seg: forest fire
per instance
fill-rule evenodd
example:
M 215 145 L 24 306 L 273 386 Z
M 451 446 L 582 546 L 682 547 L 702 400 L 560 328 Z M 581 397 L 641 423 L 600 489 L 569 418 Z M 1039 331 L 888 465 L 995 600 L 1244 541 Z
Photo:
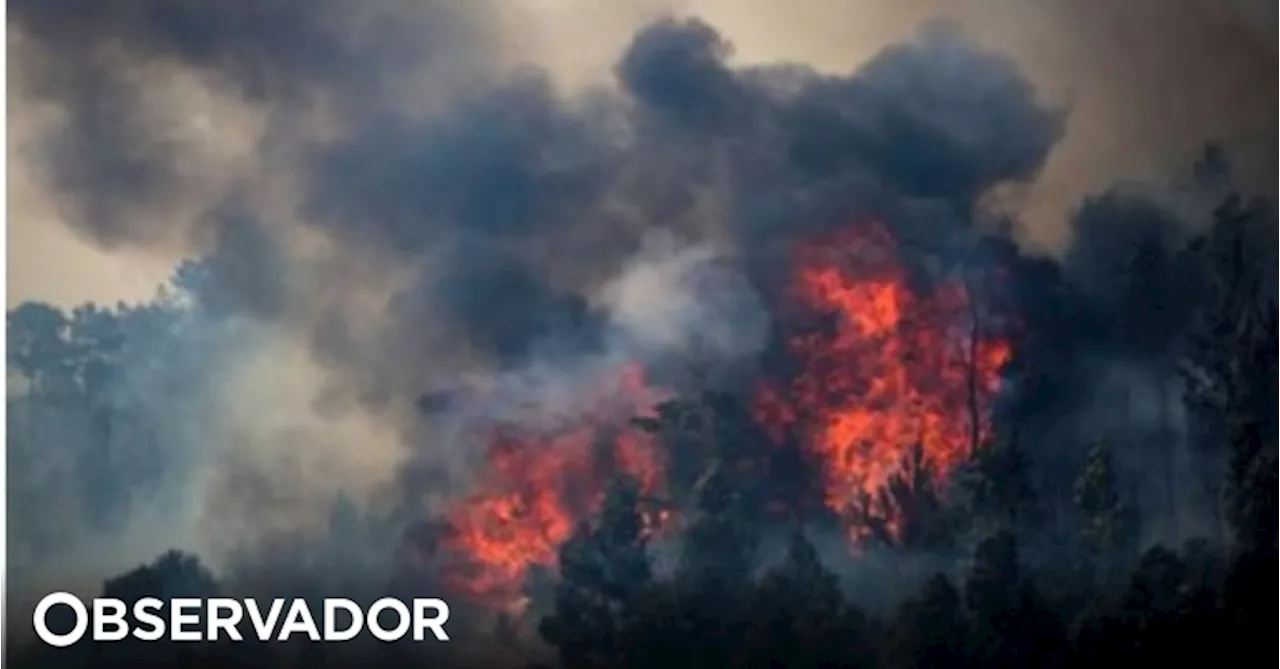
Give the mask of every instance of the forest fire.
M 518 598 L 528 572 L 535 565 L 553 566 L 559 546 L 570 537 L 578 523 L 593 516 L 603 499 L 610 472 L 621 471 L 636 479 L 646 494 L 652 494 L 662 483 L 662 462 L 649 436 L 630 425 L 630 418 L 647 415 L 663 395 L 648 386 L 639 366 L 627 366 L 610 372 L 590 396 L 596 404 L 555 429 L 532 435 L 528 430 L 501 427 L 489 432 L 487 463 L 475 493 L 459 501 L 444 517 L 448 530 L 444 543 L 449 554 L 457 559 L 444 574 L 454 588 L 477 599 L 506 603 Z
M 910 285 L 893 238 L 882 226 L 858 226 L 798 248 L 784 308 L 776 314 L 794 372 L 759 389 L 753 418 L 779 441 L 806 450 L 819 463 L 827 506 L 847 521 L 853 537 L 861 535 L 854 509 L 866 499 L 893 531 L 892 510 L 875 507 L 874 496 L 898 470 L 910 448 L 917 444 L 940 476 L 955 468 L 990 432 L 990 406 L 1011 349 L 1005 341 L 988 337 L 973 325 L 980 320 L 964 286 L 947 283 L 924 290 Z M 598 511 L 612 472 L 623 471 L 636 479 L 647 496 L 666 492 L 667 462 L 653 436 L 633 426 L 630 419 L 650 415 L 666 394 L 649 386 L 638 364 L 608 370 L 597 386 L 578 396 L 587 405 L 551 429 L 504 426 L 486 429 L 487 459 L 475 490 L 445 514 L 443 544 L 452 560 L 445 575 L 456 589 L 476 599 L 505 603 L 517 600 L 533 565 L 554 566 L 559 546 Z M 660 518 L 651 511 L 651 530 L 669 518 L 665 510 Z M 826 327 L 807 327 L 818 320 Z
M 999 373 L 1012 354 L 1007 342 L 987 336 L 973 325 L 980 320 L 965 287 L 954 282 L 914 291 L 898 259 L 895 240 L 883 226 L 859 226 L 799 248 L 788 298 L 804 312 L 831 319 L 827 327 L 810 329 L 791 336 L 785 344 L 798 370 L 786 383 L 761 387 L 757 403 L 757 418 L 780 441 L 790 432 L 822 463 L 827 506 L 846 519 L 864 494 L 873 496 L 899 468 L 908 449 L 917 444 L 940 476 L 950 471 L 989 433 L 991 401 L 1000 383 Z

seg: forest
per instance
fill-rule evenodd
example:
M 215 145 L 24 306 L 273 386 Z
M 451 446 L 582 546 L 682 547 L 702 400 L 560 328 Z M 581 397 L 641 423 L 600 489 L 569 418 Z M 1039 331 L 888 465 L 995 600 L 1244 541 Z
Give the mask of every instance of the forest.
M 1011 59 L 935 25 L 841 75 L 785 63 L 743 66 L 709 24 L 663 18 L 639 30 L 617 60 L 610 89 L 564 95 L 544 72 L 470 81 L 438 114 L 405 114 L 396 77 L 405 58 L 427 58 L 412 26 L 376 23 L 387 36 L 350 43 L 333 38 L 328 3 L 281 3 L 279 13 L 248 20 L 229 4 L 200 14 L 185 2 L 150 13 L 117 12 L 103 3 L 100 24 L 125 35 L 141 56 L 186 64 L 269 108 L 263 144 L 286 163 L 294 211 L 280 213 L 252 175 L 237 184 L 187 231 L 135 219 L 128 203 L 173 187 L 171 155 L 132 151 L 150 120 L 129 118 L 131 94 L 104 87 L 73 91 L 89 110 L 69 116 L 55 170 L 93 214 L 76 231 L 110 249 L 156 246 L 186 234 L 192 251 L 151 301 L 66 308 L 32 300 L 7 310 L 7 650 L 16 667 L 1089 668 L 1102 663 L 1228 662 L 1269 667 L 1277 586 L 1277 220 L 1274 193 L 1256 195 L 1239 185 L 1228 151 L 1215 143 L 1185 169 L 1155 184 L 1114 184 L 1064 215 L 1070 238 L 1052 252 L 1033 251 L 1022 237 L 1032 227 L 990 196 L 1032 183 L 1063 134 L 1068 110 L 1047 105 Z M 148 644 L 132 641 L 57 649 L 30 640 L 31 604 L 49 590 L 129 601 L 149 596 L 343 597 L 369 602 L 383 595 L 445 597 L 454 611 L 448 644 Z M 82 29 L 71 4 L 26 3 L 19 18 L 31 36 L 88 61 L 126 39 Z M 339 121 L 318 136 L 303 120 L 319 106 Z M 297 45 L 280 43 L 279 30 L 299 34 Z
M 546 568 L 529 570 L 520 590 L 533 598 L 519 615 L 477 616 L 458 640 L 487 639 L 486 648 L 504 647 L 504 663 L 573 667 L 735 666 L 804 667 L 1072 667 L 1119 661 L 1144 666 L 1202 656 L 1202 649 L 1233 647 L 1236 665 L 1270 664 L 1277 546 L 1275 392 L 1276 302 L 1266 291 L 1275 246 L 1254 244 L 1268 216 L 1231 193 L 1214 212 L 1215 222 L 1167 262 L 1197 278 L 1193 304 L 1163 354 L 1175 356 L 1189 424 L 1201 428 L 1193 443 L 1203 464 L 1179 485 L 1206 489 L 1200 524 L 1178 544 L 1168 544 L 1170 508 L 1184 493 L 1172 489 L 1155 501 L 1131 497 L 1162 486 L 1161 441 L 1143 454 L 1141 477 L 1119 467 L 1126 450 L 1142 447 L 1117 431 L 1071 446 L 1080 452 L 1066 497 L 1036 483 L 1036 438 L 1018 427 L 1019 413 L 1036 409 L 1015 404 L 994 417 L 994 430 L 943 478 L 923 444 L 903 445 L 898 464 L 882 486 L 854 500 L 847 523 L 823 503 L 816 466 L 801 449 L 770 446 L 742 393 L 706 388 L 665 399 L 632 423 L 680 462 L 667 473 L 664 495 L 654 496 L 622 467 L 606 478 L 597 513 L 581 517 Z M 162 443 L 143 409 L 101 390 L 133 355 L 154 356 L 156 337 L 186 346 L 180 281 L 197 276 L 187 267 L 169 292 L 150 305 L 112 309 L 89 306 L 67 313 L 46 305 L 27 303 L 9 313 L 10 370 L 31 385 L 10 398 L 10 471 L 34 474 L 50 467 L 32 429 L 82 430 L 92 436 L 60 494 L 39 497 L 70 508 L 41 507 L 42 517 L 72 514 L 109 525 L 121 509 L 93 503 L 117 480 L 156 481 L 138 462 L 163 462 Z M 75 660 L 93 666 L 173 665 L 260 666 L 270 658 L 299 666 L 332 666 L 328 648 L 224 648 L 135 648 L 126 643 L 85 650 Z M 102 593 L 124 599 L 229 591 L 196 556 L 173 552 L 105 583 Z M 9 526 L 13 543 L 36 549 L 67 543 L 56 522 L 23 523 L 19 515 Z M 415 593 L 449 581 L 402 566 L 386 592 Z M 32 498 L 47 481 L 33 475 L 10 478 L 11 509 Z M 407 661 L 423 649 L 388 649 L 347 651 L 362 662 Z M 170 392 L 180 392 L 184 370 L 156 366 Z M 659 506 L 681 515 L 681 521 L 658 529 L 652 521 Z M 856 527 L 856 542 L 833 552 L 829 538 Z M 1133 257 L 1134 281 L 1149 281 L 1150 259 Z M 49 422 L 41 413 L 70 414 L 86 422 L 80 426 Z M 1166 336 L 1125 324 L 1128 336 Z M 876 580 L 895 593 L 887 598 L 867 584 Z M 129 346 L 142 340 L 152 348 L 140 353 Z M 657 556 L 658 543 L 679 548 Z M 1129 304 L 1128 313 L 1155 306 Z M 128 447 L 125 460 L 110 451 Z

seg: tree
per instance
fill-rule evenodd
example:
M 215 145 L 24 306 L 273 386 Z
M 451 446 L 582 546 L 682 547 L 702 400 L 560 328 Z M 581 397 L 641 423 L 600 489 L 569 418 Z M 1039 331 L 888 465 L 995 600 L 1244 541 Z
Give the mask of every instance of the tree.
M 1274 218 L 1263 204 L 1245 204 L 1238 195 L 1232 193 L 1215 212 L 1215 223 L 1209 235 L 1190 244 L 1186 254 L 1200 271 L 1199 307 L 1182 343 L 1180 367 L 1184 380 L 1187 404 L 1214 435 L 1227 434 L 1227 440 L 1208 439 L 1214 462 L 1226 462 L 1226 471 L 1220 487 L 1225 523 L 1238 544 L 1256 540 L 1250 537 L 1254 523 L 1243 514 L 1248 505 L 1254 461 L 1275 451 L 1277 387 L 1275 379 L 1277 360 L 1277 305 L 1274 293 Z
M 978 544 L 966 587 L 964 599 L 971 616 L 975 647 L 979 650 L 974 658 L 984 666 L 997 667 L 1061 667 L 1066 661 L 1065 633 L 1056 617 L 1045 607 L 1040 595 L 1031 580 L 1023 575 L 1018 557 L 1017 538 L 1011 531 L 1000 531 Z
M 959 593 L 949 579 L 943 573 L 938 573 L 926 582 L 917 600 L 905 602 L 900 608 L 894 629 L 893 648 L 894 666 L 918 669 L 962 669 L 973 665 L 969 644 L 969 625 Z
M 765 576 L 753 596 L 752 617 L 744 654 L 738 666 L 759 666 L 771 663 L 797 669 L 808 667 L 874 667 L 877 663 L 876 650 L 870 640 L 867 620 L 863 613 L 848 604 L 840 590 L 837 577 L 823 565 L 813 544 L 797 530 L 791 536 L 786 560 L 782 565 Z
M 672 582 L 656 585 L 644 599 L 642 620 L 630 643 L 627 666 L 636 668 L 653 666 L 678 667 L 739 666 L 748 628 L 752 570 L 758 540 L 744 512 L 743 496 L 736 479 L 722 467 L 714 467 L 696 486 L 696 507 L 691 510 L 691 523 L 682 536 L 680 563 Z
M 133 614 L 133 605 L 142 598 L 153 597 L 164 603 L 156 614 L 168 621 L 168 602 L 175 598 L 206 598 L 218 596 L 220 588 L 214 576 L 200 561 L 198 557 L 181 551 L 170 550 L 149 564 L 143 565 L 104 582 L 101 597 L 119 599 L 126 604 L 126 620 L 131 628 L 139 624 Z M 147 644 L 128 638 L 120 642 L 95 645 L 92 665 L 98 667 L 147 667 L 192 666 L 204 662 L 214 662 L 227 652 L 225 647 L 198 646 L 187 644 Z
M 1020 606 L 1024 580 L 1018 560 L 1016 536 L 1006 530 L 996 533 L 979 544 L 975 551 L 964 594 L 965 604 L 978 623 L 979 631 L 983 627 L 990 627 L 991 631 L 1002 632 L 1009 627 Z
M 634 418 L 633 423 L 639 428 L 655 436 L 668 453 L 681 455 L 669 459 L 670 464 L 667 476 L 674 504 L 684 506 L 697 480 L 709 466 L 717 460 L 717 455 L 714 451 L 716 426 L 714 418 L 704 403 L 679 398 L 662 402 L 655 407 L 653 416 Z
M 66 550 L 89 530 L 112 531 L 141 496 L 154 491 L 169 452 L 161 442 L 159 425 L 168 415 L 157 403 L 177 397 L 206 380 L 205 374 L 191 374 L 191 365 L 202 364 L 201 347 L 187 317 L 194 305 L 186 299 L 195 284 L 177 274 L 169 286 L 162 286 L 154 299 L 140 304 L 105 306 L 88 303 L 66 310 L 38 302 L 24 302 L 8 312 L 6 326 L 8 340 L 10 440 L 8 446 L 11 471 L 11 546 L 18 569 L 26 560 L 39 560 L 51 550 Z
M 731 472 L 720 467 L 712 470 L 699 485 L 694 520 L 684 533 L 680 574 L 682 580 L 719 590 L 736 591 L 751 578 L 758 539 L 753 530 L 750 517 L 746 513 L 744 494 Z
M 640 494 L 637 482 L 621 476 L 608 491 L 597 526 L 581 525 L 559 551 L 560 581 L 555 588 L 553 613 L 542 621 L 539 632 L 555 648 L 566 666 L 583 669 L 619 666 L 625 655 L 624 641 L 631 622 L 631 606 L 649 584 L 652 575 L 642 517 L 639 511 Z
M 1085 466 L 1075 482 L 1075 503 L 1082 517 L 1081 543 L 1085 550 L 1085 567 L 1090 580 L 1094 582 L 1121 569 L 1134 538 L 1132 517 L 1120 498 L 1117 490 L 1111 453 L 1106 441 L 1098 441 L 1088 450 Z
M 69 320 L 61 310 L 44 303 L 24 302 L 7 314 L 7 360 L 11 370 L 20 373 L 31 388 L 39 388 L 47 392 L 69 385 L 74 376 L 71 372 L 77 358 L 68 337 Z
M 1260 409 L 1259 405 L 1271 400 L 1256 399 L 1266 391 L 1255 387 L 1265 384 L 1274 392 L 1275 380 L 1271 378 L 1265 381 L 1237 378 L 1223 383 L 1254 385 L 1255 389 L 1225 391 L 1216 397 L 1225 404 L 1213 411 L 1226 436 L 1226 464 L 1225 479 L 1222 483 L 1223 513 L 1232 538 L 1243 551 L 1257 545 L 1274 545 L 1276 541 L 1274 517 L 1276 508 L 1275 495 L 1276 448 L 1274 411 Z M 1263 333 L 1253 336 L 1247 349 L 1229 354 L 1239 358 L 1232 366 L 1247 366 L 1275 371 L 1276 316 L 1273 308 L 1261 326 Z
M 1273 548 L 1257 548 L 1236 553 L 1223 589 L 1222 602 L 1224 612 L 1222 641 L 1241 653 L 1243 657 L 1253 657 L 1251 664 L 1268 665 L 1277 658 L 1273 641 L 1271 623 L 1274 619 L 1275 593 L 1279 587 L 1277 575 L 1277 551 Z
M 1225 489 L 1227 522 L 1239 551 L 1275 550 L 1277 539 L 1277 466 L 1275 444 L 1267 444 L 1263 435 L 1265 428 L 1262 421 L 1236 415 L 1229 425 L 1229 456 Z
M 89 530 L 109 532 L 117 528 L 139 496 L 151 492 L 160 477 L 167 450 L 160 445 L 157 423 L 165 417 L 155 401 L 172 393 L 159 384 L 171 377 L 181 378 L 182 370 L 156 364 L 157 352 L 167 350 L 174 342 L 178 312 L 165 302 L 106 310 L 90 303 L 67 312 L 42 303 L 24 303 L 8 313 L 10 392 L 7 402 L 10 419 L 8 453 L 12 470 L 11 517 L 13 561 L 19 570 L 55 550 L 66 550 Z
M 1076 638 L 1076 660 L 1081 663 L 1098 662 L 1122 663 L 1137 666 L 1159 666 L 1180 663 L 1193 654 L 1213 637 L 1215 612 L 1213 598 L 1195 585 L 1185 562 L 1175 552 L 1157 545 L 1143 554 L 1118 599 L 1095 608 L 1083 622 Z
M 800 449 L 778 447 L 770 441 L 742 397 L 721 392 L 703 391 L 691 398 L 674 399 L 658 404 L 655 416 L 635 419 L 634 424 L 657 438 L 669 455 L 666 479 L 672 503 L 680 507 L 696 506 L 700 487 L 711 470 L 723 468 L 732 471 L 742 494 L 741 511 L 746 517 L 757 518 L 776 512 L 770 505 L 781 505 L 787 512 L 800 513 L 823 507 L 816 483 L 818 472 L 801 457 Z
M 1007 438 L 999 439 L 976 450 L 960 474 L 958 486 L 966 497 L 968 509 L 982 530 L 1007 529 L 1024 538 L 1034 534 L 1043 518 L 1036 493 L 1030 479 L 1031 461 L 1018 431 L 1014 429 Z
M 1189 576 L 1186 565 L 1176 553 L 1162 546 L 1156 546 L 1144 552 L 1132 574 L 1130 581 L 1121 601 L 1123 608 L 1140 616 L 1166 615 L 1176 610 Z
M 160 556 L 150 564 L 141 566 L 105 582 L 102 591 L 104 597 L 120 599 L 130 606 L 143 597 L 153 597 L 165 600 L 177 597 L 214 597 L 218 590 L 217 582 L 211 572 L 202 564 L 197 556 L 176 550 L 170 550 Z
M 902 550 L 943 551 L 952 547 L 954 538 L 954 524 L 938 493 L 936 469 L 918 444 L 908 450 L 901 460 L 899 468 L 876 494 L 863 494 L 854 507 L 855 523 L 866 531 L 869 539 L 873 542 Z

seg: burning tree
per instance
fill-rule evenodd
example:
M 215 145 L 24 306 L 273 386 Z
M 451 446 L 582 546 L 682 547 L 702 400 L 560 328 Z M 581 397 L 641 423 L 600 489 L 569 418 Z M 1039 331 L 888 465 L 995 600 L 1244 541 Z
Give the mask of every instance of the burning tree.
M 559 548 L 573 535 L 576 526 L 602 511 L 608 481 L 616 471 L 633 480 L 643 495 L 651 495 L 662 483 L 662 465 L 654 444 L 645 433 L 630 425 L 631 416 L 648 414 L 658 398 L 637 367 L 628 367 L 603 380 L 602 389 L 591 397 L 597 402 L 547 428 L 534 429 L 518 425 L 502 425 L 488 431 L 485 467 L 480 473 L 477 491 L 459 500 L 446 514 L 443 545 L 450 561 L 446 576 L 456 590 L 481 600 L 489 599 L 503 606 L 519 599 L 532 566 L 554 566 Z M 646 534 L 661 520 L 661 514 L 655 508 L 644 514 Z
M 903 456 L 900 467 L 874 495 L 863 491 L 849 514 L 862 540 L 903 550 L 939 552 L 950 548 L 954 539 L 954 524 L 938 490 L 939 477 L 936 469 L 926 457 L 923 447 L 915 445 Z
M 888 484 L 902 462 L 903 453 L 915 443 L 937 478 L 950 474 L 991 434 L 990 410 L 1000 383 L 1000 371 L 1012 356 L 1009 343 L 979 328 L 971 297 L 963 283 L 942 281 L 923 286 L 911 280 L 899 257 L 900 247 L 888 229 L 878 225 L 854 226 L 796 249 L 797 271 L 786 295 L 806 326 L 787 333 L 786 347 L 798 370 L 789 380 L 761 388 L 756 415 L 779 441 L 798 433 L 804 448 L 823 464 L 826 504 L 844 518 L 867 517 L 866 499 L 877 507 L 881 488 Z M 881 517 L 892 512 L 881 507 L 873 511 Z

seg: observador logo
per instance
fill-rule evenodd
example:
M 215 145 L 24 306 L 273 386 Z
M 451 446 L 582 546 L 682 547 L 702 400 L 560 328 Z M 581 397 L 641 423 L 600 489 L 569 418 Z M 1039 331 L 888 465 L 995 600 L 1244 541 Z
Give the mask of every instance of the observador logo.
M 340 598 L 323 599 L 321 616 L 314 616 L 308 602 L 302 599 L 272 599 L 264 606 L 254 599 L 208 598 L 140 599 L 129 608 L 123 600 L 108 598 L 92 599 L 89 606 L 76 596 L 64 591 L 46 595 L 35 608 L 33 619 L 34 629 L 42 642 L 55 647 L 67 647 L 87 636 L 94 642 L 117 642 L 131 638 L 146 642 L 184 642 L 243 641 L 247 636 L 263 642 L 284 641 L 304 637 L 316 642 L 341 642 L 353 640 L 364 631 L 383 642 L 398 642 L 412 631 L 412 639 L 419 642 L 427 639 L 428 631 L 435 641 L 448 642 L 449 637 L 444 628 L 450 609 L 444 600 L 436 598 L 413 599 L 408 602 L 393 598 L 380 598 L 366 610 L 352 600 Z M 68 632 L 56 633 L 50 629 L 46 620 L 51 610 L 58 606 L 68 607 L 74 614 L 75 623 Z M 383 626 L 389 619 L 395 620 L 391 627 Z M 167 618 L 159 615 L 167 606 Z

